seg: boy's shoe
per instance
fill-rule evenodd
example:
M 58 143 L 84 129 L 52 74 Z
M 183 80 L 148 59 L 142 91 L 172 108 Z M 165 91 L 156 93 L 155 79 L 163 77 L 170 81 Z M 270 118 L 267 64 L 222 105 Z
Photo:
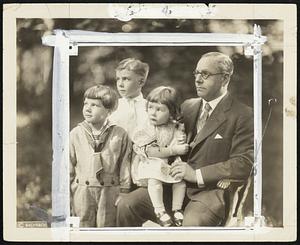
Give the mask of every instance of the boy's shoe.
M 169 227 L 173 225 L 172 219 L 171 218 L 166 212 L 166 211 L 161 212 L 163 213 L 158 213 L 156 214 L 157 222 L 160 226 L 165 227 Z
M 181 210 L 175 210 L 171 213 L 173 213 L 173 219 L 175 226 L 182 226 L 183 220 L 183 211 Z

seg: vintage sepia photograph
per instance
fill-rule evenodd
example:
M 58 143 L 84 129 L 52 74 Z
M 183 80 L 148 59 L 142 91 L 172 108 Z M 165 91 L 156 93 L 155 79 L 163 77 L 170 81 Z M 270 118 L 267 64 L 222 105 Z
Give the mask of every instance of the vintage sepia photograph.
M 285 106 L 286 76 L 284 70 L 287 62 L 285 54 L 285 21 L 281 18 L 221 18 L 217 15 L 199 18 L 178 17 L 158 18 L 135 18 L 135 13 L 143 11 L 144 5 L 128 6 L 125 18 L 104 17 L 70 18 L 17 17 L 15 25 L 16 51 L 15 83 L 16 93 L 16 123 L 15 174 L 16 181 L 15 218 L 16 228 L 50 230 L 52 240 L 77 239 L 80 234 L 84 240 L 90 232 L 137 232 L 174 232 L 178 236 L 183 232 L 190 232 L 196 237 L 188 241 L 201 240 L 197 232 L 239 231 L 252 234 L 259 229 L 286 229 L 285 206 L 285 172 L 285 115 L 295 118 L 296 97 L 289 97 L 290 107 Z M 68 238 L 61 232 L 57 232 L 61 227 L 68 228 Z M 163 11 L 172 11 L 172 6 L 167 6 Z M 160 238 L 165 241 L 172 238 Z

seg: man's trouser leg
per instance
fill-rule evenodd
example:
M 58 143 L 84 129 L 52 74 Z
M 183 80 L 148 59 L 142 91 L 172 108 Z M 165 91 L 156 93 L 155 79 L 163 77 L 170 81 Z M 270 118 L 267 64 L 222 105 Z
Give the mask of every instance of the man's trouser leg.
M 123 198 L 122 198 L 118 204 L 117 211 L 117 227 L 137 227 L 141 226 L 147 220 L 155 220 L 155 217 L 152 204 L 149 196 L 147 188 L 143 188 L 141 187 L 129 193 Z
M 153 206 L 149 196 L 147 188 L 140 187 L 133 191 L 129 193 L 123 198 L 122 198 L 118 204 L 117 211 L 117 227 L 138 227 L 142 226 L 145 221 L 150 220 L 156 223 L 156 215 L 155 217 Z M 170 210 L 171 202 L 171 186 L 164 186 L 164 202 L 166 206 L 167 211 Z
M 222 219 L 222 218 L 218 216 L 214 213 L 205 205 L 201 202 L 195 201 L 190 201 L 186 207 L 185 206 L 184 215 L 183 226 L 197 226 L 195 227 L 202 226 L 217 226 L 221 223 Z

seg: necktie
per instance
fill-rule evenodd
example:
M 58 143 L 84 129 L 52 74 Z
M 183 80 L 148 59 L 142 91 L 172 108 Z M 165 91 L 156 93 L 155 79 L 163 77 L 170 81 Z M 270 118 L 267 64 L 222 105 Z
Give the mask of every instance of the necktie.
M 128 117 L 127 126 L 126 124 L 127 131 L 130 137 L 132 136 L 134 132 L 137 125 L 137 116 L 135 103 L 135 99 L 129 99 L 128 101 L 129 109 L 128 113 Z
M 129 101 L 128 99 L 128 102 L 130 110 L 130 121 L 136 123 L 137 116 L 136 114 L 135 101 L 134 99 L 130 99 Z
M 208 104 L 210 103 L 206 103 L 204 107 L 202 115 L 199 118 L 197 124 L 197 133 L 204 127 L 205 123 L 209 116 L 209 111 L 212 109 L 210 105 Z

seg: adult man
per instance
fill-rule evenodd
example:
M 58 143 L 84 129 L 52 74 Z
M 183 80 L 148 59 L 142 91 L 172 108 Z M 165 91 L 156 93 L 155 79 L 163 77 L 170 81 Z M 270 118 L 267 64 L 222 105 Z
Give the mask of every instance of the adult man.
M 184 211 L 184 217 L 183 226 L 214 226 L 220 224 L 225 216 L 224 190 L 217 188 L 216 184 L 223 179 L 247 179 L 251 171 L 253 160 L 253 114 L 251 109 L 235 100 L 227 91 L 228 86 L 233 70 L 233 65 L 231 59 L 222 53 L 212 52 L 202 56 L 198 63 L 194 74 L 197 93 L 200 98 L 186 100 L 182 106 L 182 110 L 185 126 L 188 133 L 188 142 L 191 148 L 187 158 L 187 162 L 175 163 L 170 172 L 172 176 L 183 177 L 188 183 L 187 195 L 190 200 Z
M 184 102 L 182 106 L 183 118 L 188 137 L 187 138 L 191 148 L 186 157 L 186 162 L 181 162 L 173 164 L 171 171 L 172 176 L 183 178 L 187 183 L 187 195 L 189 201 L 184 211 L 184 217 L 183 226 L 215 226 L 220 224 L 225 216 L 225 211 L 224 190 L 217 187 L 218 181 L 228 178 L 233 179 L 247 179 L 251 170 L 253 161 L 253 115 L 251 109 L 235 100 L 227 91 L 228 86 L 233 70 L 233 65 L 231 59 L 222 53 L 212 52 L 202 56 L 197 65 L 195 72 L 195 82 L 197 93 L 200 98 L 190 99 Z M 146 218 L 153 217 L 151 215 L 152 209 L 149 203 L 149 197 L 145 194 L 142 199 L 131 199 L 128 197 L 123 199 L 119 206 L 117 221 L 119 226 L 138 226 Z

